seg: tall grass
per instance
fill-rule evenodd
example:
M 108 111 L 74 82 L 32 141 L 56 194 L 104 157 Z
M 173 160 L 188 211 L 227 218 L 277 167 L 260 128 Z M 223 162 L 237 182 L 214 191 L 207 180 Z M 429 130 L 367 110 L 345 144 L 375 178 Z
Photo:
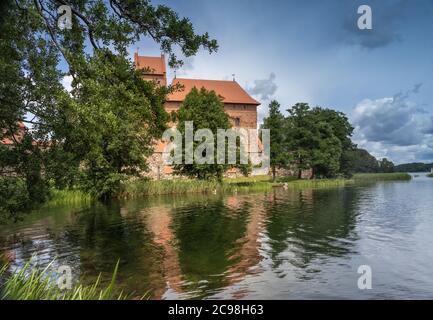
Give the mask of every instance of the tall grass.
M 354 180 L 344 179 L 312 179 L 310 180 L 296 180 L 283 184 L 283 186 L 285 186 L 289 188 L 322 188 L 341 187 L 354 182 Z
M 215 180 L 202 180 L 184 179 L 162 180 L 148 180 L 138 179 L 125 183 L 123 190 L 119 197 L 122 198 L 136 198 L 141 196 L 160 195 L 175 194 L 198 193 L 238 192 L 259 191 L 273 188 L 271 184 L 264 181 L 263 176 L 259 181 L 237 178 L 230 181 L 230 179 L 225 179 L 222 183 Z
M 47 203 L 46 206 L 68 205 L 75 204 L 83 204 L 91 202 L 93 199 L 91 195 L 80 190 L 76 189 L 70 190 L 72 189 L 60 190 L 56 189 L 52 189 L 50 195 L 50 199 Z
M 271 181 L 272 177 L 268 175 L 260 175 L 256 176 L 242 176 L 234 178 L 225 178 L 223 179 L 224 183 L 234 184 L 239 183 L 250 183 L 263 182 L 267 182 Z
M 308 188 L 317 188 L 340 187 L 354 182 L 396 180 L 410 180 L 411 176 L 406 173 L 375 173 L 371 174 L 355 174 L 353 179 L 321 179 L 299 180 L 294 177 L 278 177 L 274 183 L 271 177 L 267 175 L 231 178 L 224 178 L 222 182 L 214 180 L 181 179 L 163 180 L 158 180 L 140 179 L 130 180 L 124 183 L 118 198 L 127 199 L 138 198 L 144 196 L 196 193 L 218 193 L 225 192 L 229 193 L 244 192 L 256 192 L 269 190 L 273 187 Z M 54 189 L 52 192 L 52 197 L 47 205 L 81 204 L 91 202 L 93 199 L 91 195 L 79 190 L 58 190 Z
M 322 188 L 343 186 L 349 183 L 353 183 L 353 180 L 341 179 L 327 179 L 297 180 L 294 177 L 278 178 L 275 183 L 270 176 L 252 176 L 248 177 L 226 178 L 221 183 L 214 180 L 207 181 L 203 180 L 182 179 L 164 180 L 145 180 L 139 179 L 127 182 L 124 186 L 124 191 L 121 193 L 120 198 L 135 198 L 143 196 L 156 195 L 176 194 L 197 193 L 218 193 L 223 192 L 227 193 L 248 192 L 255 192 L 271 190 L 274 187 L 309 188 Z
M 48 272 L 51 265 L 50 263 L 44 270 L 31 269 L 31 262 L 27 262 L 21 270 L 7 277 L 6 272 L 9 266 L 5 265 L 0 271 L 0 278 L 7 278 L 0 286 L 0 300 L 124 300 L 129 298 L 123 292 L 115 293 L 115 283 L 119 265 L 119 260 L 115 267 L 110 283 L 104 287 L 101 286 L 101 275 L 99 275 L 93 285 L 85 286 L 79 284 L 70 289 L 61 290 L 53 280 L 53 275 Z
M 157 180 L 138 179 L 136 180 L 128 181 L 124 186 L 122 193 L 120 195 L 121 198 L 132 198 L 147 195 L 181 194 L 188 193 L 201 193 L 212 192 L 220 188 L 220 184 L 216 181 L 195 180 L 189 179 L 158 180 Z
M 407 173 L 399 173 L 395 172 L 397 173 L 367 173 L 355 174 L 353 178 L 354 178 L 355 181 L 378 181 L 407 180 L 411 180 L 411 175 Z

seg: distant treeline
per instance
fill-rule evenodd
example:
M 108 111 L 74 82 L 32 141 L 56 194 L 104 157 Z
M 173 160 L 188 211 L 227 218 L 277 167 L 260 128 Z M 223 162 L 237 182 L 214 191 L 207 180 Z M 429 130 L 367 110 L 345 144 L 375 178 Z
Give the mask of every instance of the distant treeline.
M 355 173 L 388 173 L 397 172 L 396 167 L 393 162 L 385 158 L 378 160 L 365 149 L 354 148 L 356 149 L 348 151 L 346 155 L 348 164 L 350 162 L 351 171 Z
M 352 167 L 352 171 L 356 173 L 373 173 L 406 172 L 430 172 L 431 168 L 433 167 L 433 163 L 422 163 L 418 162 L 395 165 L 390 161 L 385 158 L 379 160 L 370 154 L 367 150 L 355 148 L 357 149 L 348 152 L 348 156 Z
M 402 164 L 395 166 L 395 171 L 398 172 L 430 172 L 431 168 L 433 167 L 433 163 L 427 164 L 429 163 L 422 163 L 416 162 L 414 163 L 410 163 Z

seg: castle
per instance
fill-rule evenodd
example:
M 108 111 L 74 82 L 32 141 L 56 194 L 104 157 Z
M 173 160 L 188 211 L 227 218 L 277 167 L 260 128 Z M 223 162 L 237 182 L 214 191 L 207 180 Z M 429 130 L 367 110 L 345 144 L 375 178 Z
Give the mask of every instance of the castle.
M 235 80 L 229 81 L 223 80 L 186 79 L 177 77 L 172 80 L 171 85 L 180 85 L 184 88 L 182 90 L 173 92 L 167 95 L 164 106 L 166 111 L 170 113 L 179 109 L 187 94 L 195 87 L 198 89 L 204 88 L 210 91 L 214 91 L 217 95 L 221 96 L 224 104 L 224 108 L 230 119 L 232 126 L 236 128 L 257 129 L 257 107 L 261 104 L 249 95 Z M 166 64 L 164 54 L 159 57 L 141 56 L 136 53 L 134 55 L 134 64 L 136 68 L 144 71 L 143 76 L 144 80 L 154 81 L 163 86 L 167 86 L 167 81 Z M 171 177 L 173 171 L 171 167 L 164 164 L 162 159 L 164 150 L 166 143 L 160 140 L 154 148 L 154 153 L 148 160 L 150 168 L 148 175 L 153 178 L 160 179 Z M 239 173 L 234 169 L 227 171 L 227 175 L 236 175 Z

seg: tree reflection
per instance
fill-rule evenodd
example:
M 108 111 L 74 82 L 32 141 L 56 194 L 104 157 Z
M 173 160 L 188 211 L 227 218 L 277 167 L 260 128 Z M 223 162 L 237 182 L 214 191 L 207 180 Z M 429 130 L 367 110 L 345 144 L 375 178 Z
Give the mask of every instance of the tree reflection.
M 317 257 L 338 256 L 343 256 L 351 252 L 356 235 L 354 230 L 356 223 L 358 196 L 355 189 L 349 188 L 327 190 L 303 190 L 275 191 L 267 197 L 264 205 L 267 213 L 266 228 L 271 248 L 271 257 L 274 263 L 274 268 L 278 268 L 283 262 L 288 261 L 294 266 L 300 268 L 306 268 L 312 259 Z

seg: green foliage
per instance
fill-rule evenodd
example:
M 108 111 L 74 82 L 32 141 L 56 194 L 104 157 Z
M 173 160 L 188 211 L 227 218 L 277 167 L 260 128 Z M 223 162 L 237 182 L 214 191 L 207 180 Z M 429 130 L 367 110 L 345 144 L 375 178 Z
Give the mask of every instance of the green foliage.
M 72 28 L 58 29 L 57 22 L 59 1 L 47 1 L 7 0 L 1 3 L 0 28 L 0 139 L 6 137 L 13 138 L 19 131 L 19 122 L 32 126 L 25 141 L 18 138 L 12 150 L 0 150 L 1 169 L 11 168 L 26 180 L 29 201 L 42 202 L 47 198 L 48 180 L 53 181 L 57 188 L 71 188 L 79 182 L 89 193 L 102 198 L 108 197 L 119 191 L 121 181 L 126 177 L 146 169 L 145 157 L 151 153 L 154 139 L 159 139 L 167 118 L 162 103 L 167 90 L 157 87 L 154 83 L 144 81 L 128 59 L 128 48 L 142 37 L 149 37 L 161 45 L 161 50 L 169 55 L 171 66 L 183 64 L 173 53 L 178 49 L 186 57 L 194 55 L 201 47 L 212 53 L 218 49 L 216 41 L 210 38 L 208 34 L 196 34 L 190 21 L 163 5 L 153 5 L 147 0 L 109 1 L 74 1 L 68 4 L 72 7 Z M 61 83 L 65 75 L 73 79 L 71 92 L 66 92 Z M 79 175 L 79 169 L 83 169 L 84 174 Z
M 247 176 L 231 178 L 225 178 L 223 181 L 223 182 L 228 183 L 242 183 L 249 182 L 247 183 L 264 182 L 269 182 L 271 181 L 271 177 L 268 175 L 257 175 L 255 176 Z
M 385 158 L 383 158 L 383 159 L 379 161 L 379 171 L 385 173 L 390 173 L 394 172 L 394 166 L 393 162 L 392 162 Z
M 298 180 L 292 181 L 287 183 L 287 187 L 293 189 L 312 189 L 323 188 L 342 187 L 347 185 L 353 183 L 353 180 L 345 179 L 312 179 L 310 180 Z
M 340 170 L 341 160 L 344 148 L 350 147 L 349 141 L 353 129 L 342 114 L 330 110 L 317 107 L 311 110 L 307 103 L 298 103 L 288 110 L 289 114 L 287 118 L 287 134 L 289 158 L 299 171 L 299 178 L 302 170 L 309 169 L 313 169 L 314 176 L 321 177 L 336 177 Z
M 137 179 L 126 182 L 123 191 L 120 196 L 124 198 L 133 198 L 143 196 L 155 195 L 174 194 L 197 193 L 211 193 L 220 188 L 220 183 L 214 180 L 209 181 L 203 180 L 192 180 L 188 179 L 170 180 L 150 180 Z
M 230 193 L 239 192 L 247 192 L 269 190 L 273 187 L 269 180 L 270 176 L 253 177 L 247 177 L 224 179 L 222 183 L 215 180 L 185 179 L 163 180 L 157 180 L 135 179 L 124 183 L 123 191 L 118 197 L 125 198 L 135 198 L 143 196 L 175 194 L 200 193 L 219 193 L 226 192 Z
M 18 178 L 0 178 L 0 221 L 16 220 L 18 214 L 28 209 L 30 204 L 29 196 L 26 184 L 24 179 Z
M 38 147 L 33 144 L 30 136 L 25 133 L 20 143 L 13 147 L 8 147 L 0 144 L 0 171 L 11 172 L 9 173 L 20 178 L 8 177 L 2 178 L 1 195 L 5 200 L 0 203 L 3 213 L 3 217 L 7 217 L 17 219 L 17 214 L 29 209 L 43 202 L 47 199 L 49 192 L 49 187 L 47 181 L 42 176 L 41 170 L 42 164 L 43 153 Z M 10 193 L 6 192 L 10 187 Z
M 287 147 L 287 137 L 285 134 L 285 120 L 279 109 L 280 109 L 280 104 L 274 100 L 269 103 L 269 113 L 268 117 L 264 118 L 261 128 L 270 130 L 270 162 L 273 179 L 275 181 L 276 172 L 276 168 L 280 167 L 283 168 L 288 166 Z
M 367 150 L 356 148 L 352 150 L 347 150 L 344 155 L 346 162 L 346 168 L 351 174 L 356 173 L 374 173 L 379 171 L 379 165 L 377 159 L 370 154 Z
M 395 167 L 392 162 L 385 158 L 379 161 L 367 151 L 363 149 L 354 148 L 354 149 L 346 151 L 343 156 L 345 161 L 345 167 L 347 171 L 351 174 L 356 173 L 391 173 L 395 171 Z
M 352 141 L 351 138 L 354 128 L 350 123 L 347 117 L 344 113 L 340 112 L 330 109 L 316 107 L 312 109 L 312 112 L 315 116 L 319 122 L 324 122 L 330 125 L 333 135 L 338 139 L 341 144 L 341 149 L 342 149 L 339 161 L 339 166 L 338 173 L 344 176 L 349 177 L 351 176 L 351 171 L 345 155 L 349 152 L 355 148 L 355 146 Z M 326 176 L 330 176 L 337 175 L 334 173 L 327 172 L 326 168 L 324 173 L 322 171 L 322 175 Z
M 193 88 L 190 93 L 186 96 L 177 113 L 176 118 L 178 123 L 177 128 L 184 138 L 186 132 L 185 127 L 185 121 L 193 121 L 193 129 L 194 135 L 198 129 L 208 129 L 214 134 L 213 151 L 212 163 L 199 164 L 194 160 L 194 164 L 188 164 L 182 161 L 182 164 L 175 164 L 174 169 L 176 174 L 203 179 L 210 179 L 215 178 L 221 181 L 225 171 L 231 167 L 227 164 L 220 164 L 216 163 L 217 155 L 217 129 L 223 129 L 225 130 L 231 127 L 228 116 L 224 110 L 224 105 L 221 100 L 214 91 L 208 91 L 203 88 L 199 89 Z M 188 146 L 182 145 L 182 157 L 185 161 L 185 156 Z M 201 141 L 193 141 L 193 151 L 203 142 Z
M 46 180 L 50 181 L 56 189 L 68 189 L 78 185 L 80 172 L 79 168 L 80 162 L 78 158 L 70 149 L 72 145 L 68 145 L 69 151 L 63 146 L 56 144 L 51 144 L 44 153 L 44 163 Z
M 139 72 L 134 71 L 134 66 L 124 57 L 107 52 L 97 54 L 88 61 L 88 69 L 86 74 L 77 78 L 77 84 L 73 84 L 73 97 L 64 100 L 65 121 L 71 127 L 77 128 L 65 134 L 70 150 L 81 159 L 84 174 L 81 180 L 84 190 L 100 198 L 108 198 L 120 191 L 121 181 L 126 177 L 147 169 L 145 158 L 153 152 L 152 145 L 154 140 L 160 138 L 168 120 L 168 116 L 163 107 L 163 103 L 166 92 L 165 88 L 159 87 L 153 82 L 142 80 Z
M 53 206 L 71 204 L 84 204 L 89 203 L 94 199 L 91 195 L 80 190 L 74 189 L 62 189 L 60 190 L 56 189 L 52 189 L 50 193 L 50 197 L 49 201 L 44 206 Z
M 396 172 L 429 172 L 433 166 L 433 163 L 408 163 L 404 164 L 396 165 L 394 169 L 395 171 Z
M 48 271 L 51 265 L 50 263 L 43 271 L 32 267 L 29 261 L 17 272 L 8 277 L 6 275 L 8 267 L 7 264 L 0 269 L 0 278 L 6 277 L 7 278 L 0 287 L 0 300 L 124 300 L 129 298 L 123 292 L 115 293 L 115 283 L 119 265 L 118 261 L 116 265 L 110 283 L 105 287 L 101 287 L 101 276 L 100 274 L 94 284 L 89 286 L 84 286 L 79 284 L 68 290 L 60 290 L 57 285 L 52 279 Z

